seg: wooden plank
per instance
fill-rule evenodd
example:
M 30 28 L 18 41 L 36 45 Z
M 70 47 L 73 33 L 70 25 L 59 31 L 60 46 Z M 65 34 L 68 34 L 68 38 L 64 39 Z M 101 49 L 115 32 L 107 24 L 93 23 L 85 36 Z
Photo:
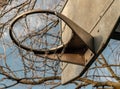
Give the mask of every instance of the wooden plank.
M 95 39 L 94 42 L 95 49 L 96 53 L 100 53 L 98 52 L 101 51 L 101 48 L 102 50 L 105 45 L 107 41 L 108 42 L 109 39 L 111 34 L 112 34 L 112 32 L 117 21 L 120 15 L 120 9 L 119 4 L 120 6 L 119 2 L 120 4 L 120 0 L 114 0 L 114 3 L 110 7 L 105 14 L 101 19 L 94 29 L 91 33 L 91 34 L 94 38 Z
M 83 75 L 90 66 L 96 59 L 99 55 L 104 49 L 107 45 L 107 42 L 108 44 L 110 38 L 113 31 L 113 29 L 120 15 L 120 0 L 92 0 L 94 1 L 86 0 L 79 0 L 73 1 L 75 0 L 69 0 L 67 5 L 63 11 L 63 15 L 64 14 L 69 18 L 71 19 L 80 26 L 88 32 L 94 37 L 94 45 L 96 54 L 94 56 L 90 57 L 88 57 L 84 56 L 89 59 L 87 59 L 86 67 L 76 65 L 72 64 L 67 64 L 67 67 L 63 70 L 62 77 L 62 84 L 65 84 L 74 80 Z M 73 67 L 74 70 L 77 70 L 75 71 L 71 71 L 69 70 Z M 70 75 L 71 73 L 71 76 L 67 76 L 69 72 Z M 90 53 L 91 52 L 88 52 L 89 54 L 86 55 L 90 55 Z M 95 11 L 90 11 L 93 9 Z M 76 12 L 77 10 L 77 14 Z
M 91 33 L 95 40 L 94 39 L 95 45 L 95 49 L 97 53 L 89 62 L 80 74 L 79 77 L 83 75 L 90 66 L 96 59 L 99 55 L 104 49 L 107 45 L 107 43 L 108 43 L 113 30 L 115 25 L 116 24 L 118 19 L 119 19 L 120 13 L 120 6 L 119 8 L 120 4 L 120 0 L 114 0 L 114 2 L 115 3 L 111 4 L 110 8 L 109 8 L 101 19 L 92 32 L 93 33 Z M 75 80 L 77 78 L 76 76 Z
M 64 9 L 62 13 L 63 14 L 69 18 L 85 30 L 85 31 L 90 32 L 91 30 L 97 22 L 100 17 L 100 14 L 103 13 L 104 8 L 107 8 L 105 7 L 108 2 L 108 1 L 110 2 L 111 0 L 91 0 L 93 1 L 89 0 L 69 0 Z
M 72 79 L 75 78 L 77 77 L 75 76 L 79 76 L 80 72 L 83 71 L 84 66 L 77 65 L 73 64 L 65 63 L 61 63 L 61 66 L 63 70 L 61 76 L 61 80 L 62 78 L 61 83 L 63 84 L 68 83 L 66 82 L 71 81 L 71 77 Z

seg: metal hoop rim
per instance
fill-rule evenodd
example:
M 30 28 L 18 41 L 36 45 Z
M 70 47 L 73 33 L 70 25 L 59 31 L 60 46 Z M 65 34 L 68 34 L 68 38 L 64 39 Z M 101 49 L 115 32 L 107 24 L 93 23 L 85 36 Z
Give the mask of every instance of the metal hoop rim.
M 19 43 L 15 38 L 13 35 L 13 31 L 12 33 L 13 29 L 13 27 L 16 22 L 23 17 L 31 14 L 41 13 L 45 13 L 54 15 L 58 17 L 59 18 L 61 18 L 57 15 L 60 14 L 60 13 L 54 11 L 46 10 L 33 10 L 25 12 L 24 13 L 19 15 L 15 18 L 13 20 L 10 26 L 9 33 L 12 40 L 18 47 L 20 47 L 25 50 L 29 51 L 33 51 L 34 53 L 45 54 L 45 53 L 49 54 L 53 54 L 55 51 L 56 50 L 61 49 L 66 45 L 67 45 L 72 38 L 72 35 L 69 41 L 68 42 L 58 46 L 59 47 L 52 48 L 46 51 L 47 50 L 33 49 L 28 47 L 21 44 L 19 44 Z M 63 19 L 63 21 L 64 21 L 64 20 Z

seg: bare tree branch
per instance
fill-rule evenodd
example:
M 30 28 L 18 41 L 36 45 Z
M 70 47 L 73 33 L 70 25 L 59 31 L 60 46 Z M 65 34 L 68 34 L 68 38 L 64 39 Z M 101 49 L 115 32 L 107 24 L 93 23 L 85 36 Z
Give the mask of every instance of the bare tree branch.
M 120 83 L 120 79 L 114 72 L 107 62 L 104 56 L 103 55 L 102 53 L 101 56 L 105 64 L 102 66 L 106 65 L 104 66 L 108 66 L 106 67 L 114 78 Z

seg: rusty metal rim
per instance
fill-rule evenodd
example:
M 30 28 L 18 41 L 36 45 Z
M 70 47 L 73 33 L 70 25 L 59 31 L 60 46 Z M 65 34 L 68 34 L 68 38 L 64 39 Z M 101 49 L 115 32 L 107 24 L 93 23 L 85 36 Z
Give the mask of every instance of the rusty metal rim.
M 21 18 L 25 16 L 30 14 L 41 13 L 51 14 L 56 16 L 61 19 L 63 20 L 61 21 L 64 21 L 76 35 L 78 35 L 82 42 L 93 52 L 94 52 L 94 38 L 87 32 L 82 28 L 78 26 L 78 25 L 68 18 L 60 13 L 54 11 L 46 10 L 31 10 L 33 11 L 29 11 L 24 13 L 20 15 L 15 18 L 10 26 L 10 28 L 9 33 L 11 38 L 16 45 L 28 51 L 33 51 L 34 53 L 45 54 L 47 51 L 47 54 L 53 54 L 56 50 L 61 51 L 61 47 L 62 48 L 69 43 L 71 39 L 70 38 L 68 42 L 57 47 L 46 51 L 47 50 L 42 50 L 32 49 L 27 47 L 20 44 L 19 43 L 14 37 L 12 33 L 12 29 L 14 25 L 16 22 L 17 21 Z
M 17 41 L 13 35 L 13 34 L 12 30 L 13 32 L 13 27 L 16 22 L 21 18 L 27 15 L 39 13 L 43 13 L 55 15 L 60 18 L 57 14 L 60 14 L 58 13 L 53 11 L 43 10 L 31 10 L 33 11 L 28 11 L 16 17 L 12 22 L 10 26 L 9 33 L 12 40 L 17 46 L 22 48 L 23 49 L 27 50 L 28 51 L 33 51 L 34 53 L 45 54 L 47 52 L 49 54 L 55 53 L 55 51 L 61 49 L 66 45 L 67 45 L 72 38 L 72 35 L 70 39 L 67 43 L 65 43 L 58 46 L 59 47 L 52 48 L 46 51 L 46 50 L 37 49 L 33 49 L 23 45 L 18 42 L 20 41 Z

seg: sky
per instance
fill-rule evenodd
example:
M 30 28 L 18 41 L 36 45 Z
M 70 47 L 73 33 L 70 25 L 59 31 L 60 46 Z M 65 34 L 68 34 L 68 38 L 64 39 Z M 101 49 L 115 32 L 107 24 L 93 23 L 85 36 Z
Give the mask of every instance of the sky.
M 9 36 L 8 30 L 6 27 L 5 30 L 3 37 L 0 40 L 1 41 L 0 44 L 0 53 L 1 55 L 5 53 L 6 55 L 6 59 L 8 60 L 1 60 L 0 58 L 1 63 L 0 61 L 0 65 L 4 65 L 2 66 L 7 65 L 3 62 L 6 61 L 8 63 L 10 68 L 15 70 L 16 69 L 21 69 L 23 68 L 21 60 L 21 57 L 18 57 L 19 53 L 18 55 L 18 51 L 19 51 L 15 45 L 16 44 L 13 44 Z M 37 2 L 35 6 L 36 9 L 40 8 L 41 10 L 41 8 L 44 9 L 57 11 L 61 11 L 59 10 L 60 8 L 61 7 L 57 8 L 56 7 L 56 6 L 59 2 L 61 0 L 37 0 Z M 110 54 L 114 52 L 111 50 L 110 52 L 110 48 L 111 49 L 115 49 L 117 45 L 116 44 L 114 40 L 111 40 L 107 47 L 103 52 L 103 55 L 104 53 L 106 58 L 110 58 L 111 60 L 108 61 L 110 62 L 111 64 L 113 60 L 111 59 L 113 59 L 115 55 L 112 55 Z M 50 89 L 51 86 L 45 86 L 44 84 L 40 85 L 33 86 L 27 85 L 19 84 L 14 87 L 8 88 L 11 89 Z M 7 15 L 6 13 L 3 18 L 0 19 L 0 22 L 4 23 L 6 22 L 16 14 L 13 13 L 17 11 L 15 10 L 10 11 Z M 65 85 L 63 86 L 57 87 L 54 89 L 75 89 L 76 86 L 74 85 Z M 12 5 L 7 7 L 6 9 L 9 9 L 11 7 L 21 3 L 26 0 L 15 0 L 15 1 Z M 21 71 L 21 73 L 16 74 L 19 76 L 23 76 L 24 75 Z M 89 86 L 84 89 L 93 89 L 92 86 Z M 6 84 L 9 84 L 9 82 L 14 82 L 12 81 L 5 81 Z M 31 25 L 35 25 L 37 24 L 33 24 Z M 112 46 L 109 44 L 113 44 Z M 0 77 L 1 78 L 2 78 L 1 74 Z M 119 44 L 119 42 L 116 43 Z M 37 27 L 36 25 L 35 27 Z M 20 34 L 19 32 L 18 34 Z M 20 28 L 19 29 L 20 31 Z M 37 63 L 36 64 L 37 66 Z

